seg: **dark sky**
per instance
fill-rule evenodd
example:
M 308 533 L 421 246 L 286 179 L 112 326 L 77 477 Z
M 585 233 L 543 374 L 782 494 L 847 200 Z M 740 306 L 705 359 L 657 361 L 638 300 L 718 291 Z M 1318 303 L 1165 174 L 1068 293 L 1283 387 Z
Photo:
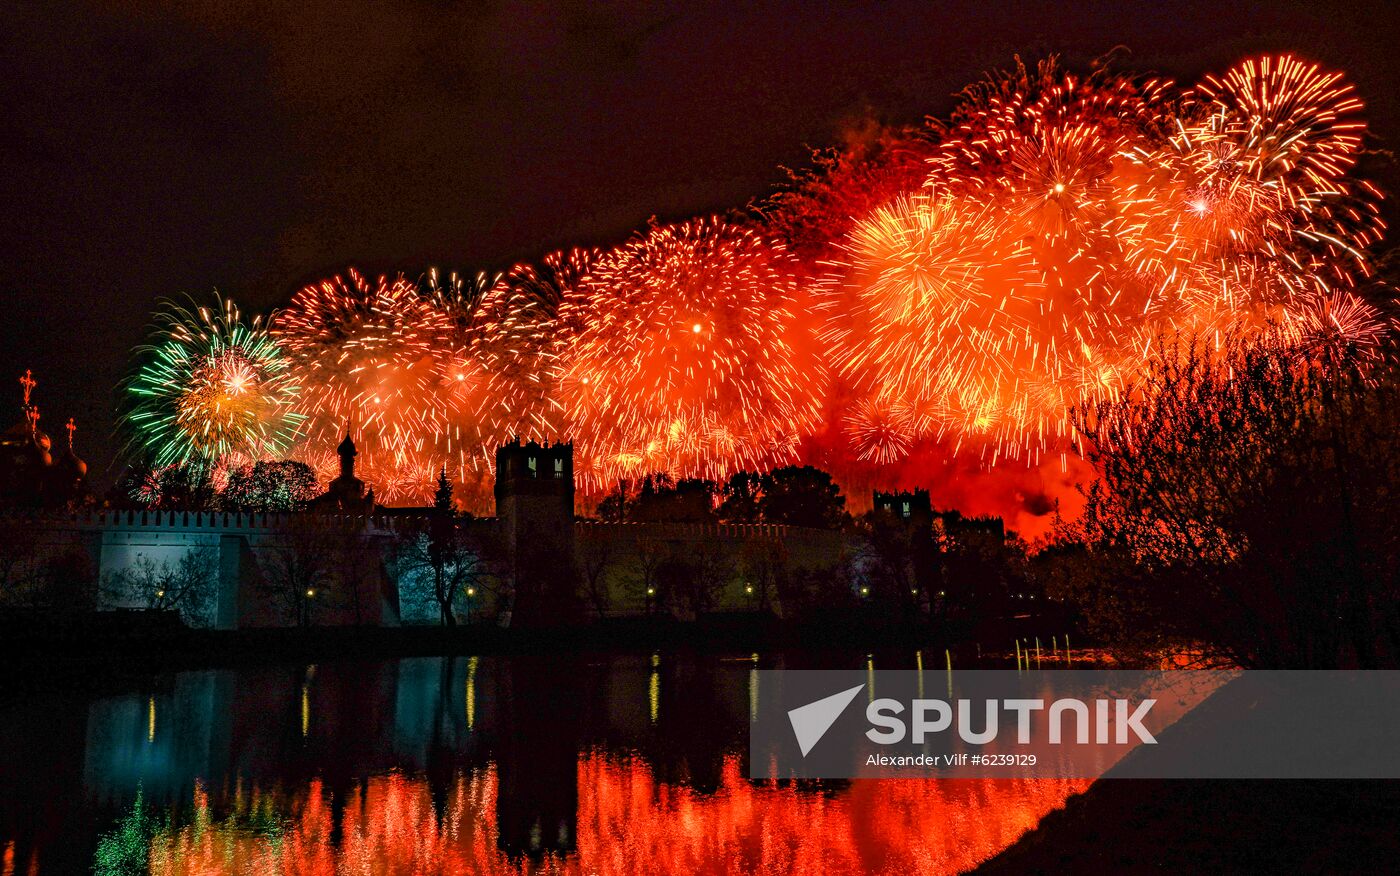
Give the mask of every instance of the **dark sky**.
M 354 263 L 367 271 L 498 268 L 569 243 L 614 243 L 652 215 L 674 218 L 739 204 L 766 191 L 814 145 L 826 145 L 866 113 L 900 122 L 947 110 L 952 93 L 990 67 L 1055 52 L 1078 64 L 1124 45 L 1132 66 L 1189 80 L 1259 50 L 1292 50 L 1349 73 L 1383 146 L 1400 140 L 1400 29 L 1388 4 L 1185 2 L 555 3 L 285 0 L 182 2 L 11 0 L 0 13 L 0 249 L 5 266 L 0 283 L 0 419 L 18 414 L 18 374 L 34 367 L 45 425 L 55 434 L 68 415 L 79 418 L 81 450 L 100 474 L 110 460 L 113 390 L 158 298 L 220 289 L 249 310 L 279 305 L 301 284 Z

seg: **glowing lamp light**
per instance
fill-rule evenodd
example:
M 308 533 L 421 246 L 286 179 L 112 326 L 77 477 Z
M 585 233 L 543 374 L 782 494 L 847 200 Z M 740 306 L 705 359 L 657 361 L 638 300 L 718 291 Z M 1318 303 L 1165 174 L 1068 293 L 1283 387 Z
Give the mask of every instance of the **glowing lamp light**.
M 476 591 L 474 587 L 468 587 L 466 590 L 466 595 L 469 597 L 473 597 L 476 595 Z
M 310 598 L 314 597 L 314 593 L 315 593 L 314 589 L 308 589 L 306 592 L 306 597 Z

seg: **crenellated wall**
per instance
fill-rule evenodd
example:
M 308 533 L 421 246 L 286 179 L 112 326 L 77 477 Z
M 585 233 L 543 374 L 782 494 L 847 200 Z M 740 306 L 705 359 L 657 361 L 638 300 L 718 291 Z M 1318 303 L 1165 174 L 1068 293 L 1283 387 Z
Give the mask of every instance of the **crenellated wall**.
M 784 570 L 831 570 L 852 559 L 857 549 L 847 534 L 837 531 L 773 524 L 621 523 L 581 520 L 574 525 L 577 560 L 585 600 L 601 598 L 609 614 L 627 614 L 651 609 L 658 598 L 667 609 L 684 612 L 683 600 L 659 592 L 663 582 L 656 582 L 657 594 L 645 593 L 658 566 L 669 561 L 691 567 L 688 573 L 713 577 L 713 611 L 754 609 L 761 601 L 769 610 L 782 611 L 772 592 L 763 593 L 763 579 Z M 590 572 L 597 572 L 596 583 L 590 585 Z
M 287 621 L 268 597 L 269 564 L 276 561 L 272 555 L 314 551 L 324 554 L 354 547 L 353 556 L 361 560 L 355 572 L 362 603 L 350 608 L 328 598 L 315 605 L 317 624 L 364 622 L 393 625 L 398 622 L 398 602 L 388 562 L 394 536 L 404 521 L 389 517 L 345 517 L 324 515 L 101 510 L 66 514 L 7 515 L 0 522 L 0 550 L 11 556 L 28 555 L 36 562 L 66 553 L 82 555 L 98 585 L 98 608 L 148 608 L 148 600 L 135 592 L 121 592 L 121 575 L 146 560 L 158 568 L 174 569 L 191 552 L 206 551 L 217 578 L 208 595 L 209 604 L 194 607 L 217 629 L 279 625 Z
M 303 513 L 267 514 L 102 510 L 68 514 L 0 516 L 0 554 L 22 551 L 39 560 L 64 554 L 82 556 L 99 586 L 99 609 L 150 608 L 150 594 L 125 589 L 123 574 L 145 563 L 174 570 L 186 556 L 203 551 L 215 579 L 197 613 L 217 630 L 290 624 L 284 592 L 268 584 L 285 579 L 285 557 L 308 539 L 335 553 L 333 575 L 356 576 L 354 610 L 335 595 L 349 590 L 332 588 L 308 604 L 316 624 L 436 622 L 436 607 L 421 604 L 425 569 L 405 561 L 404 534 L 427 531 L 421 515 L 346 516 Z M 552 552 L 547 559 L 553 568 L 573 571 L 585 610 L 593 614 L 601 601 L 609 614 L 628 614 L 654 608 L 644 590 L 660 563 L 680 564 L 709 577 L 713 611 L 754 608 L 755 596 L 744 589 L 769 566 L 780 563 L 784 568 L 829 569 L 850 558 L 855 550 L 845 533 L 770 524 L 622 523 L 576 520 L 550 544 L 567 545 L 568 553 Z M 540 543 L 540 533 L 512 545 L 501 518 L 473 518 L 460 522 L 459 533 L 474 554 L 490 558 L 482 566 L 505 578 L 480 586 L 470 610 L 473 616 L 505 620 L 510 609 L 511 575 Z M 530 522 L 536 528 L 561 525 L 553 515 Z M 671 599 L 668 608 L 679 609 L 678 600 Z

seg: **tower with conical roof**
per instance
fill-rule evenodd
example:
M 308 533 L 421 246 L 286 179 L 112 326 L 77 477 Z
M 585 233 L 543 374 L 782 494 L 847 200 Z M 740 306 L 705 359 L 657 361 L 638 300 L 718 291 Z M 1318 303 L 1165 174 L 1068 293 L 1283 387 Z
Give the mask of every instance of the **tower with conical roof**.
M 347 426 L 345 437 L 336 450 L 340 460 L 340 475 L 328 485 L 328 491 L 313 501 L 314 510 L 358 514 L 369 514 L 374 512 L 374 501 L 372 491 L 367 492 L 364 482 L 355 475 L 355 458 L 359 454 Z

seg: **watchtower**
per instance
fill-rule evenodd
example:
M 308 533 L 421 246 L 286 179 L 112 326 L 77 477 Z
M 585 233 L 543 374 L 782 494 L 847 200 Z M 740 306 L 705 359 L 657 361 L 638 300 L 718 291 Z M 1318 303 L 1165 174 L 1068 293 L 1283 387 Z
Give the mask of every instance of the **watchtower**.
M 876 511 L 891 514 L 910 528 L 915 578 L 923 595 L 927 596 L 936 590 L 938 557 L 934 536 L 934 515 L 929 492 L 923 488 L 910 491 L 884 492 L 875 491 L 872 502 Z
M 876 491 L 872 497 L 875 510 L 890 512 L 899 518 L 914 524 L 932 527 L 933 515 L 929 491 L 922 489 L 916 489 L 912 491 L 891 492 L 887 493 Z
M 571 443 L 545 444 L 517 441 L 497 448 L 495 492 L 496 512 L 514 584 L 515 597 L 512 609 L 512 625 L 535 625 L 556 623 L 571 619 L 577 610 L 575 585 L 573 448 Z

